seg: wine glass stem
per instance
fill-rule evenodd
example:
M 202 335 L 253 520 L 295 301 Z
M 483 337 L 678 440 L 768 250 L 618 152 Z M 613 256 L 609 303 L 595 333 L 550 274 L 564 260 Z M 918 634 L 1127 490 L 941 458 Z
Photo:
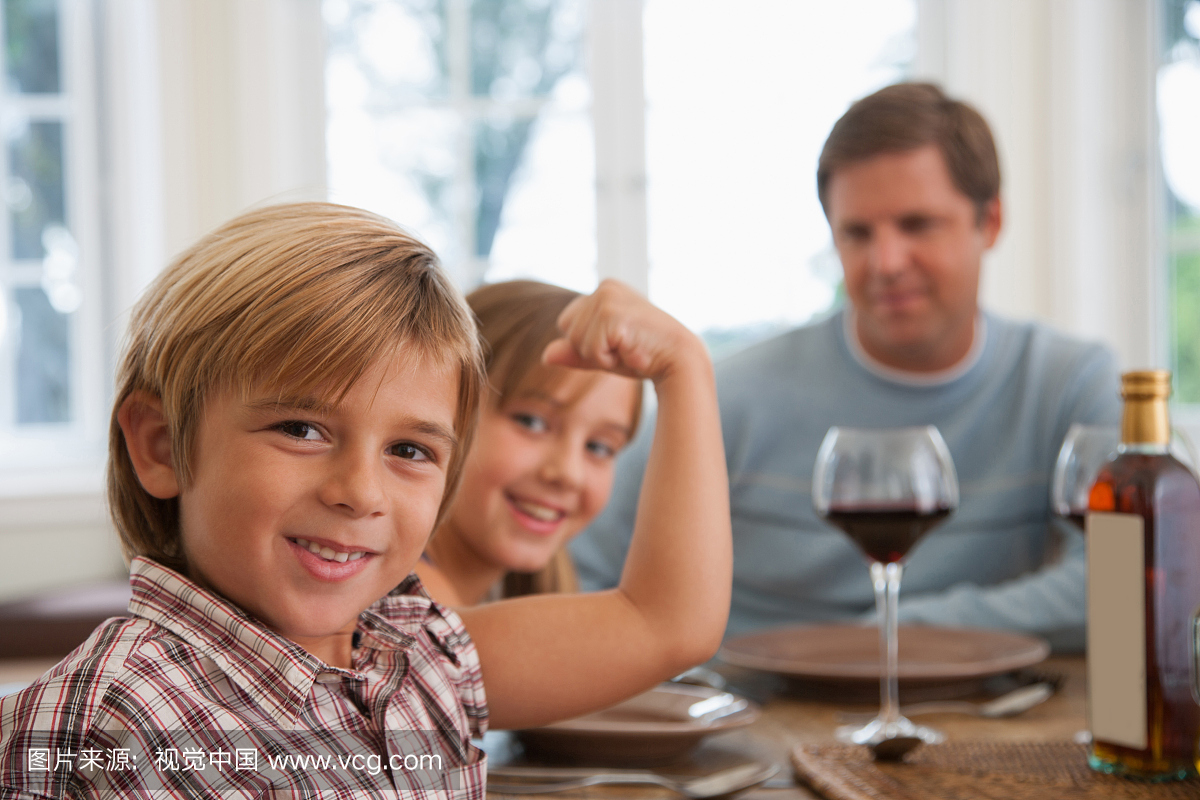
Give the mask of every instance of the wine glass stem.
M 873 562 L 870 567 L 879 619 L 881 658 L 881 717 L 886 725 L 892 725 L 900 719 L 898 691 L 898 599 L 903 567 L 899 562 L 887 563 Z

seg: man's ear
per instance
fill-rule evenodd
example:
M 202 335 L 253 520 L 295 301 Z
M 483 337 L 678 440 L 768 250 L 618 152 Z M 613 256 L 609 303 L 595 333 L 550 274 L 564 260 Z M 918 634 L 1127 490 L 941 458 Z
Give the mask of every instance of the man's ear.
M 166 499 L 178 496 L 180 492 L 179 482 L 172 464 L 170 432 L 159 398 L 144 391 L 133 391 L 121 404 L 117 416 L 131 461 L 140 483 L 149 494 L 159 499 Z
M 981 231 L 984 238 L 984 249 L 990 249 L 995 243 L 1002 227 L 1003 219 L 1003 209 L 1001 199 L 997 196 L 988 202 L 984 208 L 979 225 Z

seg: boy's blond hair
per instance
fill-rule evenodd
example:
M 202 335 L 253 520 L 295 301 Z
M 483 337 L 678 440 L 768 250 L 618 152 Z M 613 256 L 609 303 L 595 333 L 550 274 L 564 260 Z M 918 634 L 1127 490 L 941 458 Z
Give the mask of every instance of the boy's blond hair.
M 111 513 L 127 558 L 141 554 L 178 571 L 186 569 L 178 522 L 178 498 L 157 499 L 141 488 L 116 417 L 127 396 L 140 390 L 160 399 L 170 432 L 173 465 L 182 488 L 189 484 L 197 428 L 207 399 L 217 392 L 277 391 L 283 400 L 315 393 L 335 403 L 378 358 L 389 358 L 402 348 L 412 348 L 418 357 L 457 370 L 459 386 L 454 428 L 459 441 L 447 467 L 446 491 L 439 509 L 438 522 L 450 505 L 473 434 L 484 378 L 482 357 L 471 312 L 439 266 L 433 251 L 384 218 L 363 210 L 325 203 L 303 203 L 260 208 L 237 217 L 202 239 L 160 274 L 133 309 L 125 352 L 119 366 L 110 435 L 108 494 Z

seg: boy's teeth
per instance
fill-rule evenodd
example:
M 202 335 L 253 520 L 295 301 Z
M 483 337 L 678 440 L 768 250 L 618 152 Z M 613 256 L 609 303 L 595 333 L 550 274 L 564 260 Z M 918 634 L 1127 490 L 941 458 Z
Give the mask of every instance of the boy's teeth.
M 560 511 L 538 504 L 530 503 L 526 501 L 514 501 L 517 508 L 526 514 L 542 521 L 554 521 L 560 517 Z
M 327 560 L 343 563 L 359 559 L 365 555 L 365 551 L 356 551 L 351 553 L 335 551 L 331 548 L 320 545 L 297 537 L 295 540 L 298 545 Z

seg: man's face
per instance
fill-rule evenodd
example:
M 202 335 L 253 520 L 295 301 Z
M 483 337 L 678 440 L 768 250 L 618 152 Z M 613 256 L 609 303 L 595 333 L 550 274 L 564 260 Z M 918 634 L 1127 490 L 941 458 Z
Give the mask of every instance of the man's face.
M 968 353 L 972 342 L 982 255 L 993 245 L 1001 226 L 1000 200 L 993 200 L 980 220 L 973 202 L 955 187 L 938 147 L 931 145 L 910 151 L 875 156 L 838 169 L 831 178 L 827 195 L 829 223 L 843 267 L 847 295 L 857 314 L 857 333 L 866 352 L 889 366 L 916 371 L 930 371 L 948 368 Z

